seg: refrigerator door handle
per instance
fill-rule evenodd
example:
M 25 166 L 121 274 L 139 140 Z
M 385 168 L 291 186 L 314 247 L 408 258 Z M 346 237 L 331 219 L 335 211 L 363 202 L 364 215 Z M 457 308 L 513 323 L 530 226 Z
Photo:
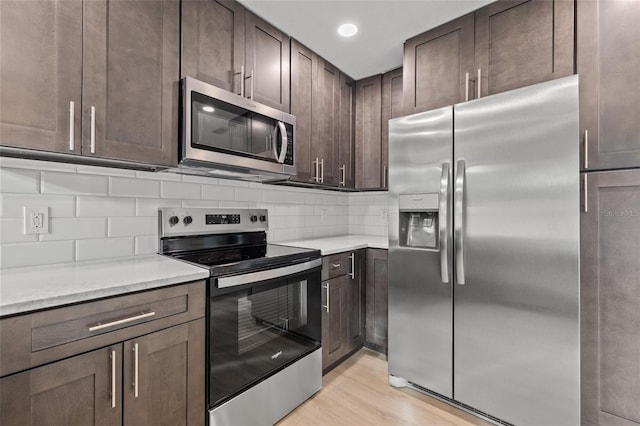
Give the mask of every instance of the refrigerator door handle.
M 442 171 L 440 185 L 439 210 L 439 228 L 440 250 L 441 276 L 441 281 L 444 283 L 449 283 L 449 266 L 448 262 L 449 242 L 448 226 L 449 208 L 449 163 L 442 163 Z
M 459 160 L 456 165 L 455 193 L 454 198 L 454 229 L 455 251 L 456 273 L 457 283 L 461 285 L 465 285 L 464 249 L 464 224 L 463 220 L 464 216 L 464 199 L 465 177 L 465 164 L 464 160 Z

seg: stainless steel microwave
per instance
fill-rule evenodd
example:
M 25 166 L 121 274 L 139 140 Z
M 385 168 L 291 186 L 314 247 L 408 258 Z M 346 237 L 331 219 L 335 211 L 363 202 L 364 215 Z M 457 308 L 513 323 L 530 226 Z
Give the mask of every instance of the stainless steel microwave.
M 182 81 L 182 132 L 179 157 L 179 167 L 184 172 L 253 180 L 284 179 L 296 174 L 295 155 L 295 116 L 289 114 L 192 78 L 186 76 Z

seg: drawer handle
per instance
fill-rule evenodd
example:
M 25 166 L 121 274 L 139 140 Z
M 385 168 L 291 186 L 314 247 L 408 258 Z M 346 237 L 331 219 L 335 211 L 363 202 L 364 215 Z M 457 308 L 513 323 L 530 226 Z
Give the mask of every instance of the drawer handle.
M 126 323 L 153 316 L 157 313 L 154 312 L 150 312 L 144 313 L 130 317 L 118 320 L 103 324 L 99 323 L 94 326 L 89 327 L 89 332 L 95 331 L 114 326 L 119 325 Z
M 116 351 L 112 349 L 110 354 L 111 366 L 111 393 L 110 391 L 111 397 L 111 408 L 116 408 Z
M 339 263 L 333 263 L 332 266 L 333 269 L 336 269 L 340 268 L 341 264 Z

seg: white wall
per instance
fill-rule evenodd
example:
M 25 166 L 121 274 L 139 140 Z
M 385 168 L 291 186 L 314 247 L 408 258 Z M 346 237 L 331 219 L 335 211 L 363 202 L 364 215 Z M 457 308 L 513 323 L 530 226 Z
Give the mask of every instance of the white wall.
M 349 234 L 386 235 L 386 223 L 382 220 L 386 206 L 386 192 L 346 194 L 345 193 L 164 173 L 155 173 L 0 157 L 0 268 L 27 266 L 153 253 L 157 252 L 158 234 L 157 207 L 260 207 L 269 209 L 270 225 L 268 236 L 270 242 Z M 50 233 L 41 235 L 23 235 L 23 209 L 25 207 L 48 207 L 50 215 Z

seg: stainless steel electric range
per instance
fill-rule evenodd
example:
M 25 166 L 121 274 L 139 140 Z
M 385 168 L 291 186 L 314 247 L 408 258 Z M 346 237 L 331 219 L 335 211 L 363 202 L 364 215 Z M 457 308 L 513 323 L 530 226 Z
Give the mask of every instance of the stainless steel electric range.
M 322 384 L 321 339 L 321 260 L 319 251 L 267 243 L 268 214 L 266 209 L 163 208 L 159 210 L 160 253 L 209 269 L 210 276 L 207 282 L 207 396 L 209 425 L 256 425 L 273 424 L 320 389 Z

